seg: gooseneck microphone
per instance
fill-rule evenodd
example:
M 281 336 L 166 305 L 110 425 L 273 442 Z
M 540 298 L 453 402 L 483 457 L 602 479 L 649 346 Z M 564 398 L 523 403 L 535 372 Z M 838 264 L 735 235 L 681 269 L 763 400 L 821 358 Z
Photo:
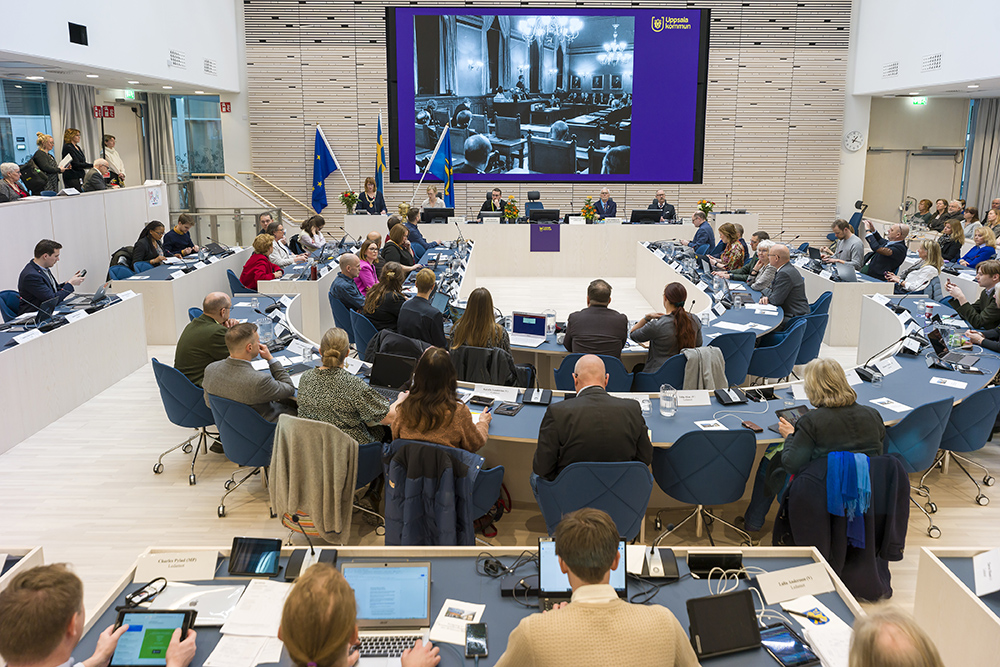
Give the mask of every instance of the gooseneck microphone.
M 301 526 L 299 517 L 297 514 L 293 514 L 291 517 L 292 522 L 299 528 L 303 535 L 305 537 L 310 548 L 310 555 L 313 557 L 317 556 L 310 538 L 303 527 Z

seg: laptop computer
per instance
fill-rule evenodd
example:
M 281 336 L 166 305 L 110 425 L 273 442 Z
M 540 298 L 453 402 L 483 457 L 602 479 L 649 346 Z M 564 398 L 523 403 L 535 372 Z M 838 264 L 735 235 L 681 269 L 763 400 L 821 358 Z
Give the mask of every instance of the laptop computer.
M 808 255 L 811 260 L 822 261 L 822 255 L 819 249 L 812 246 L 808 246 L 807 249 Z
M 840 282 L 858 282 L 857 272 L 853 264 L 845 262 L 846 263 L 837 263 L 833 265 L 834 272 Z
M 107 297 L 107 284 L 101 284 L 93 295 L 82 293 L 72 295 L 64 301 L 67 305 L 78 306 L 82 305 L 85 306 L 95 305 Z
M 509 336 L 511 345 L 526 347 L 538 347 L 546 340 L 545 325 L 546 316 L 542 313 L 534 313 L 515 311 L 512 314 L 512 332 Z
M 958 364 L 967 366 L 971 366 L 978 362 L 981 357 L 966 354 L 960 351 L 951 351 L 944 339 L 940 329 L 936 327 L 927 333 L 927 337 L 934 350 L 935 354 L 943 361 L 954 364 Z
M 411 647 L 417 639 L 427 640 L 430 627 L 431 562 L 352 562 L 341 564 L 342 573 L 354 592 L 357 606 L 357 624 L 361 641 L 359 666 L 364 667 L 394 667 L 400 665 L 400 656 L 404 650 Z
M 374 357 L 369 377 L 369 385 L 388 400 L 395 401 L 399 394 L 401 388 L 411 377 L 416 360 L 406 356 L 378 353 Z
M 572 594 L 572 589 L 567 575 L 560 570 L 558 559 L 555 550 L 555 540 L 550 537 L 539 538 L 539 589 L 538 600 L 539 608 L 543 611 L 550 610 L 557 603 L 570 601 Z M 618 548 L 620 557 L 617 569 L 612 570 L 609 583 L 621 599 L 628 599 L 626 568 L 626 543 L 625 539 L 620 539 Z

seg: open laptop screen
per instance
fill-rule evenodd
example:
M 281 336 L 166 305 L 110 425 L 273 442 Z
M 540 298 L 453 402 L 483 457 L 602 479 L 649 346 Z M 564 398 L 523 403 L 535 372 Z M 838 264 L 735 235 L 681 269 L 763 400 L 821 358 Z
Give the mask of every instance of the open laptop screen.
M 384 353 L 376 353 L 369 378 L 371 386 L 383 387 L 393 389 L 400 389 L 411 377 L 416 360 L 409 357 Z
M 567 575 L 560 570 L 558 558 L 555 551 L 555 540 L 542 537 L 539 541 L 539 589 L 541 595 L 563 594 L 570 595 L 572 591 Z M 620 597 L 626 595 L 626 573 L 625 564 L 626 553 L 625 540 L 619 540 L 619 564 L 617 569 L 611 571 L 609 584 L 614 588 Z
M 949 353 L 949 349 L 939 328 L 934 328 L 928 332 L 927 337 L 933 348 L 935 353 L 940 357 L 943 357 Z
M 540 336 L 545 336 L 545 315 L 537 313 L 514 312 L 512 316 L 512 325 L 513 333 Z
M 418 626 L 429 625 L 430 563 L 412 563 L 343 563 L 342 568 L 343 575 L 355 593 L 358 625 L 362 627 L 391 626 Z

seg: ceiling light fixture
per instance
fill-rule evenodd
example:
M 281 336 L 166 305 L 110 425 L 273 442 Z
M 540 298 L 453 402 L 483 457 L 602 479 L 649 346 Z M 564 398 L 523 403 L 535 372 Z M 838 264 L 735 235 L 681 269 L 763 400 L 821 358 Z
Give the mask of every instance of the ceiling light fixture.
M 140 82 L 138 81 L 129 81 L 126 83 L 131 84 L 137 84 Z
M 980 87 L 978 84 L 971 84 L 967 86 L 967 88 L 972 89 L 976 89 Z
M 99 78 L 99 75 L 95 74 L 87 74 L 86 77 L 89 78 Z
M 39 80 L 44 80 L 44 76 L 25 76 L 26 80 L 38 81 Z
M 167 86 L 165 85 L 161 87 L 166 90 L 170 90 L 174 87 L 170 86 Z
M 196 90 L 195 93 L 196 94 L 202 95 L 206 93 L 204 91 Z

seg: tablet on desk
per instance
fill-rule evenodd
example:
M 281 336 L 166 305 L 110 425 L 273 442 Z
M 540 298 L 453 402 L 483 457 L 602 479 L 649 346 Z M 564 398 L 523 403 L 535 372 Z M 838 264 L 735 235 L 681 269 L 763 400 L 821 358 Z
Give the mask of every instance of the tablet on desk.
M 794 428 L 796 425 L 798 420 L 810 410 L 806 405 L 801 405 L 785 409 L 777 410 L 774 412 L 779 419 L 783 418 L 789 422 Z M 769 425 L 769 429 L 777 433 L 780 433 L 778 424 Z
M 188 628 L 193 625 L 197 612 L 192 610 L 180 611 L 155 611 L 140 609 L 120 611 L 115 625 L 115 629 L 128 624 L 128 630 L 119 638 L 115 652 L 109 664 L 113 667 L 165 667 L 167 649 L 175 630 L 180 628 L 182 641 L 186 636 Z

